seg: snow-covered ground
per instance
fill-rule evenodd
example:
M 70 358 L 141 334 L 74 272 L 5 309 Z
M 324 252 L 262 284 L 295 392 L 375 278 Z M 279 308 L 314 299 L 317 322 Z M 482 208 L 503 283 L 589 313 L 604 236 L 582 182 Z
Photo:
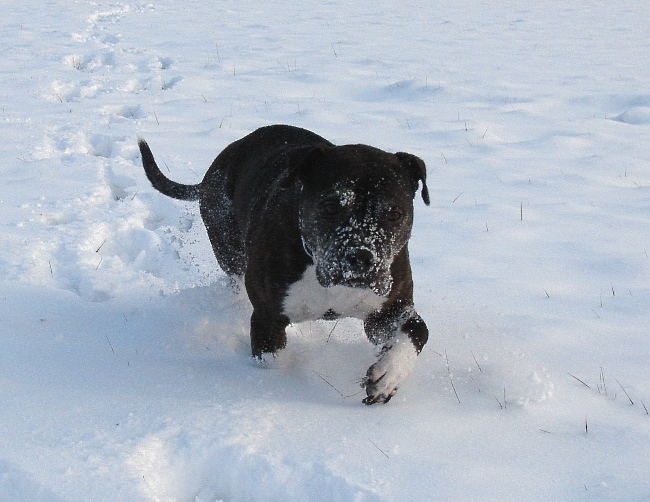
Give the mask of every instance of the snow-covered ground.
M 198 501 L 650 500 L 650 462 L 650 8 L 647 2 L 456 1 L 292 2 L 287 0 L 99 2 L 0 2 L 0 212 L 0 501 Z M 358 382 L 375 355 L 357 321 L 295 325 L 275 370 L 249 365 L 248 305 L 231 292 L 213 257 L 195 204 L 175 202 L 153 191 L 143 175 L 136 143 L 137 134 L 145 137 L 172 179 L 195 184 L 221 149 L 257 127 L 275 122 L 307 127 L 337 143 L 363 143 L 422 156 L 428 166 L 432 206 L 417 202 L 411 250 L 417 305 L 432 334 L 410 379 L 388 405 L 365 407 Z

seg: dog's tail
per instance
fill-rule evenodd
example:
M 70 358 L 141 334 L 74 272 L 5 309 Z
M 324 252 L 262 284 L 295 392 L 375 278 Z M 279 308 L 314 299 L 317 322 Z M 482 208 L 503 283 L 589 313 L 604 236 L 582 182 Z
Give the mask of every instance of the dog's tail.
M 159 168 L 148 145 L 144 139 L 138 137 L 138 144 L 142 157 L 142 162 L 147 177 L 155 189 L 168 196 L 176 199 L 192 201 L 199 199 L 200 189 L 200 184 L 192 185 L 186 185 L 174 182 L 166 177 Z

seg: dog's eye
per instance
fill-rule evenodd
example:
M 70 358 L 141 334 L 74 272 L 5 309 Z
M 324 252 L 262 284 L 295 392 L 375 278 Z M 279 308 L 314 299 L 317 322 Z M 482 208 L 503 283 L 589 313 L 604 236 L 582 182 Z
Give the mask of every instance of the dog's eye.
M 387 211 L 385 217 L 388 222 L 394 223 L 398 222 L 403 218 L 403 214 L 401 210 L 398 208 L 391 208 L 391 209 Z
M 339 214 L 343 209 L 339 202 L 333 201 L 325 201 L 321 206 L 322 212 L 329 216 L 334 216 Z

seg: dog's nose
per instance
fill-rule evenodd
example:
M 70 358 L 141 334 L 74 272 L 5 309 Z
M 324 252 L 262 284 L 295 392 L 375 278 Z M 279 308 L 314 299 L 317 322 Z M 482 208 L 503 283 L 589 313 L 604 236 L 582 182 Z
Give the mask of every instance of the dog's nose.
M 345 255 L 345 259 L 353 272 L 364 273 L 370 270 L 375 261 L 374 254 L 370 250 L 361 248 L 348 251 Z

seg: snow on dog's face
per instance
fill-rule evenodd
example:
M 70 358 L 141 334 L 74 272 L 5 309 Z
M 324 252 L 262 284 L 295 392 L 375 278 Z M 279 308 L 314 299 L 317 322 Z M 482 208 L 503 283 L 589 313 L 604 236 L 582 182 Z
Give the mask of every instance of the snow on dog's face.
M 395 257 L 408 242 L 412 226 L 413 200 L 420 179 L 399 155 L 390 154 L 371 147 L 355 145 L 338 147 L 318 147 L 307 155 L 300 167 L 299 178 L 302 188 L 300 207 L 300 223 L 304 248 L 314 261 L 318 282 L 324 287 L 339 285 L 357 288 L 368 288 L 378 295 L 387 297 L 392 287 L 391 265 Z M 403 154 L 411 159 L 416 157 Z
M 398 197 L 400 191 L 389 189 L 395 183 L 383 178 L 372 185 L 353 180 L 345 180 L 320 193 L 316 199 L 302 206 L 301 217 L 302 233 L 305 246 L 315 262 L 318 281 L 324 287 L 336 285 L 370 289 L 380 296 L 387 296 L 392 286 L 390 267 L 394 258 L 408 241 L 412 223 L 412 201 L 407 197 Z

